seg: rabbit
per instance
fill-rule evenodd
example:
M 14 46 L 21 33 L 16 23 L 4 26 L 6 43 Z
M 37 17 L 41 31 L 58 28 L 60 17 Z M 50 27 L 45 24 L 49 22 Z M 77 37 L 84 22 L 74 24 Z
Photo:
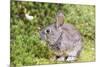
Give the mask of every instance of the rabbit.
M 58 12 L 56 15 L 55 19 L 56 21 L 55 23 L 50 25 L 46 27 L 40 31 L 40 35 L 41 39 L 47 42 L 48 43 L 48 47 L 54 52 L 54 56 L 53 59 L 59 61 L 63 61 L 74 62 L 80 54 L 81 51 L 83 46 L 82 44 L 83 42 L 82 43 L 82 38 L 80 32 L 71 24 L 66 23 L 65 25 L 64 20 L 64 13 L 62 12 Z

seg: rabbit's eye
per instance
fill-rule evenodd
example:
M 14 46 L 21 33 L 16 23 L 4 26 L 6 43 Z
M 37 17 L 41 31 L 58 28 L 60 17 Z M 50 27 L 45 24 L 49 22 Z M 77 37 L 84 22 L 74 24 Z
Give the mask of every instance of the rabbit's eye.
M 50 33 L 50 30 L 48 29 L 47 28 L 46 33 Z

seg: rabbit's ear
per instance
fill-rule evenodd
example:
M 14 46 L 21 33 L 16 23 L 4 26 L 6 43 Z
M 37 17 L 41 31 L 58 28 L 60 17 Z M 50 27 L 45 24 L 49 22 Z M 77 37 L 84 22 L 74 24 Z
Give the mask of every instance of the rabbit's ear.
M 58 12 L 56 16 L 56 26 L 57 28 L 63 25 L 64 23 L 64 16 L 63 12 Z

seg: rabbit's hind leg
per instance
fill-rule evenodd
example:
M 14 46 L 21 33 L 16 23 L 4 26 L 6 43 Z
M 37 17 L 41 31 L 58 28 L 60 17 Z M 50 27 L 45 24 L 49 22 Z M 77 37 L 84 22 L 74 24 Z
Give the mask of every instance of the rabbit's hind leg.
M 77 52 L 78 51 L 74 50 L 68 53 L 68 57 L 67 57 L 66 61 L 71 62 L 75 61 L 77 56 Z
M 73 51 L 69 53 L 67 57 L 66 61 L 71 62 L 77 61 L 76 60 L 79 54 L 79 51 Z
M 81 51 L 83 46 L 82 47 L 82 43 L 79 39 L 79 41 L 73 44 L 75 45 L 73 49 L 72 47 L 72 50 L 67 53 L 68 58 L 65 60 L 69 62 L 74 62 L 80 54 Z
M 66 61 L 70 62 L 74 62 L 80 54 L 81 48 L 82 50 L 81 46 L 77 46 L 73 49 L 75 50 L 73 50 L 68 53 L 68 57 L 67 57 Z
M 67 56 L 69 57 L 65 60 L 68 62 L 74 62 L 76 60 L 76 56 Z

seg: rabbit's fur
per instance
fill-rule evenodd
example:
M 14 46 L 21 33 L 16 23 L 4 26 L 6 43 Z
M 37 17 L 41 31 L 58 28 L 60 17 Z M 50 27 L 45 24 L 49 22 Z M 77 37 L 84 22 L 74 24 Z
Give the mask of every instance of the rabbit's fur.
M 75 61 L 77 56 L 79 55 L 81 50 L 82 50 L 82 40 L 81 36 L 79 32 L 73 25 L 69 24 L 64 24 L 64 14 L 62 12 L 58 12 L 56 16 L 56 22 L 53 24 L 48 26 L 42 30 L 41 31 L 40 33 L 41 39 L 45 40 L 48 44 L 48 47 L 52 50 L 54 51 L 55 55 L 55 59 L 59 61 L 71 61 L 69 62 Z

